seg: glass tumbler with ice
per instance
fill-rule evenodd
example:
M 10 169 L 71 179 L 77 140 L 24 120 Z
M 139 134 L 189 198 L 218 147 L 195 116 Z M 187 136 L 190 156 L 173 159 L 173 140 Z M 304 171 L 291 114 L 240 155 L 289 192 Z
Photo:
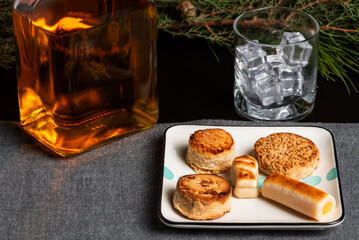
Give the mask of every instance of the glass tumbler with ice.
M 316 93 L 316 85 L 318 58 L 318 43 L 319 25 L 313 17 L 302 11 L 284 7 L 265 7 L 244 12 L 234 21 L 235 45 L 235 67 L 234 102 L 236 112 L 242 117 L 252 120 L 300 120 L 307 116 L 313 110 Z

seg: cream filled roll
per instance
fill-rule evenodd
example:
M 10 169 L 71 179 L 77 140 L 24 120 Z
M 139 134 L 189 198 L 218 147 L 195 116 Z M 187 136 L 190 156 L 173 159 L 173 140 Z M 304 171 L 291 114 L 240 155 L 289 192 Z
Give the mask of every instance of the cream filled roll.
M 266 177 L 261 188 L 261 192 L 263 196 L 267 198 L 282 204 L 299 212 L 303 214 L 313 218 L 319 221 L 325 221 L 334 211 L 336 206 L 336 202 L 333 196 L 319 189 L 289 177 L 283 175 L 279 173 L 273 173 Z

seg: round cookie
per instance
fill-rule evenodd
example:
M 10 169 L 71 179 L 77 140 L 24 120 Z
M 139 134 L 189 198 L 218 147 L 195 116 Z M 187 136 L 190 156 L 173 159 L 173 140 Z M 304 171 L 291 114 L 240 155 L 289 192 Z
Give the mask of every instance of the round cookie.
M 197 173 L 222 173 L 230 169 L 232 164 L 232 161 L 235 157 L 235 144 L 233 138 L 229 133 L 222 129 L 209 129 L 199 130 L 190 135 L 189 144 L 186 156 L 186 161 L 193 169 Z
M 320 155 L 318 147 L 309 139 L 293 133 L 287 133 L 284 132 L 280 133 L 274 133 L 269 135 L 269 136 L 258 139 L 254 145 L 253 154 L 254 158 L 258 161 L 258 166 L 261 171 L 268 175 L 273 172 L 277 172 L 289 177 L 299 180 L 311 175 L 319 165 L 319 159 Z
M 173 205 L 180 213 L 189 218 L 197 220 L 204 220 L 220 218 L 231 210 L 231 204 L 232 186 L 230 182 L 222 177 L 212 174 L 192 174 L 190 175 L 185 175 L 178 180 L 175 192 L 172 199 Z

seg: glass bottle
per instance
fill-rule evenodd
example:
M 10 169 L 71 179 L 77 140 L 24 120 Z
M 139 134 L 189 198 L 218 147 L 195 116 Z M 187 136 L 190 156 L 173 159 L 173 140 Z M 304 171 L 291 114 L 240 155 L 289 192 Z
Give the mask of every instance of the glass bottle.
M 149 128 L 158 121 L 158 99 L 156 63 L 157 15 L 155 1 L 139 0 L 86 0 L 16 0 L 13 9 L 14 36 L 17 53 L 17 70 L 20 123 L 24 130 L 56 153 L 62 156 L 70 156 L 92 148 L 122 135 Z

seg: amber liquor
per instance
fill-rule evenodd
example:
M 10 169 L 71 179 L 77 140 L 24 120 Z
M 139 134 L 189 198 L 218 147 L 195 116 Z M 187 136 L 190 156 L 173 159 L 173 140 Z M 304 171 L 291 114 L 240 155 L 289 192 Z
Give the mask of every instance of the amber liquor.
M 39 6 L 32 6 L 31 13 L 26 3 L 29 1 L 16 1 L 13 13 L 14 33 L 17 51 L 17 69 L 20 122 L 23 128 L 34 137 L 59 155 L 67 156 L 79 153 L 104 143 L 116 137 L 148 128 L 156 123 L 158 116 L 158 100 L 156 66 L 156 9 L 153 3 L 146 1 L 106 1 L 108 2 L 90 0 L 85 2 L 72 0 L 73 1 L 37 1 Z

